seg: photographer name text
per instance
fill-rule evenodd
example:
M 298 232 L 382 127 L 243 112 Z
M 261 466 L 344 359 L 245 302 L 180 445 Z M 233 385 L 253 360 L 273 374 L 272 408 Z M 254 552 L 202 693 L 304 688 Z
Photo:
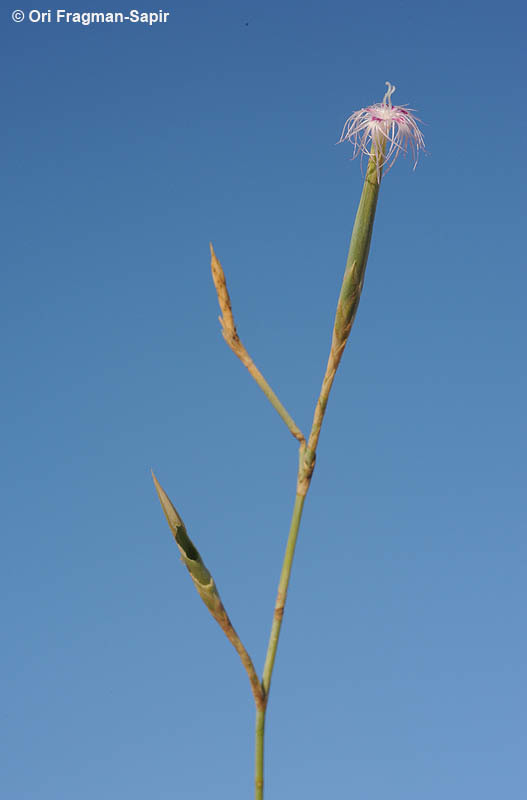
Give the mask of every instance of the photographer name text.
M 61 23 L 80 24 L 86 26 L 98 24 L 135 23 L 151 26 L 161 23 L 166 23 L 171 13 L 162 9 L 146 12 L 135 9 L 122 12 L 98 12 L 92 11 L 72 12 L 64 9 L 44 10 L 33 9 L 27 12 L 20 10 L 13 11 L 11 15 L 14 22 L 21 22 L 25 20 L 32 23 Z

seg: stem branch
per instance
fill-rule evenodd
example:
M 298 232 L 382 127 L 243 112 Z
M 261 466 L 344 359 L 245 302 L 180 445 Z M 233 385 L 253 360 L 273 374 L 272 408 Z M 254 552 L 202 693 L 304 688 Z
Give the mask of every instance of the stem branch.
M 239 337 L 234 320 L 231 302 L 226 283 L 224 272 L 211 243 L 211 269 L 220 307 L 222 314 L 219 318 L 222 328 L 223 337 L 231 349 L 246 367 L 257 384 L 269 400 L 292 434 L 301 444 L 305 444 L 305 437 L 262 374 L 257 368 Z

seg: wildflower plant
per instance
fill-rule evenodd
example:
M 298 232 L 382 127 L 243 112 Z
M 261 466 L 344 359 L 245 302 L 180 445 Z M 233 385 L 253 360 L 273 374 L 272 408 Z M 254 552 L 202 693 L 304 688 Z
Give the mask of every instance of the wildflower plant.
M 293 559 L 304 505 L 314 470 L 318 443 L 330 393 L 359 305 L 371 240 L 379 191 L 382 177 L 400 155 L 410 149 L 416 166 L 419 151 L 424 149 L 423 137 L 411 109 L 392 105 L 391 98 L 396 87 L 387 82 L 387 89 L 382 102 L 354 112 L 345 123 L 339 142 L 350 141 L 354 147 L 354 158 L 359 154 L 369 156 L 361 197 L 352 232 L 348 256 L 336 310 L 329 356 L 309 435 L 304 435 L 257 367 L 240 339 L 235 323 L 224 272 L 211 244 L 211 270 L 221 312 L 220 320 L 223 337 L 230 348 L 242 362 L 277 412 L 299 445 L 299 456 L 294 505 L 279 582 L 265 661 L 261 678 L 235 630 L 223 605 L 213 578 L 188 534 L 181 518 L 155 476 L 154 483 L 162 508 L 179 549 L 181 558 L 201 598 L 238 653 L 249 679 L 256 709 L 255 746 L 255 800 L 263 800 L 264 786 L 264 730 L 272 677 L 290 580 Z

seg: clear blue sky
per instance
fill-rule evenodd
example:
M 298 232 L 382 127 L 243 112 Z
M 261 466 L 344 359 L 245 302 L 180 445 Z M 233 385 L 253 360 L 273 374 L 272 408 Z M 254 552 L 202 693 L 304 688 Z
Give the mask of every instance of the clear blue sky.
M 2 672 L 1 794 L 8 800 L 246 800 L 252 796 L 253 706 L 247 680 L 236 655 L 202 605 L 182 565 L 153 490 L 149 470 L 153 466 L 215 576 L 224 601 L 258 668 L 262 666 L 295 486 L 296 443 L 221 338 L 207 246 L 212 239 L 227 275 L 243 342 L 302 428 L 308 428 L 327 357 L 332 320 L 362 179 L 350 145 L 335 145 L 345 119 L 356 109 L 382 99 L 386 80 L 398 86 L 393 101 L 418 109 L 428 150 L 413 172 L 410 158 L 399 160 L 383 182 L 362 303 L 329 407 L 297 553 L 268 716 L 267 799 L 440 800 L 519 798 L 525 788 L 525 477 L 525 81 L 523 4 L 382 2 L 185 2 L 172 6 L 164 26 L 12 23 L 17 2 L 2 11 L 3 106 L 2 445 Z M 127 10 L 112 2 L 69 10 Z

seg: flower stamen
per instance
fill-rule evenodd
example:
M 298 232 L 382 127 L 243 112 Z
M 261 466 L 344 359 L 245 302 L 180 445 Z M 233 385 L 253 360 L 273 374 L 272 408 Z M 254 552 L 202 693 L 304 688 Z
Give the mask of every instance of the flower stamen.
M 391 82 L 385 81 L 388 88 L 384 96 L 382 103 L 383 105 L 387 105 L 390 109 L 392 108 L 391 95 L 396 91 L 396 86 L 389 83 Z

